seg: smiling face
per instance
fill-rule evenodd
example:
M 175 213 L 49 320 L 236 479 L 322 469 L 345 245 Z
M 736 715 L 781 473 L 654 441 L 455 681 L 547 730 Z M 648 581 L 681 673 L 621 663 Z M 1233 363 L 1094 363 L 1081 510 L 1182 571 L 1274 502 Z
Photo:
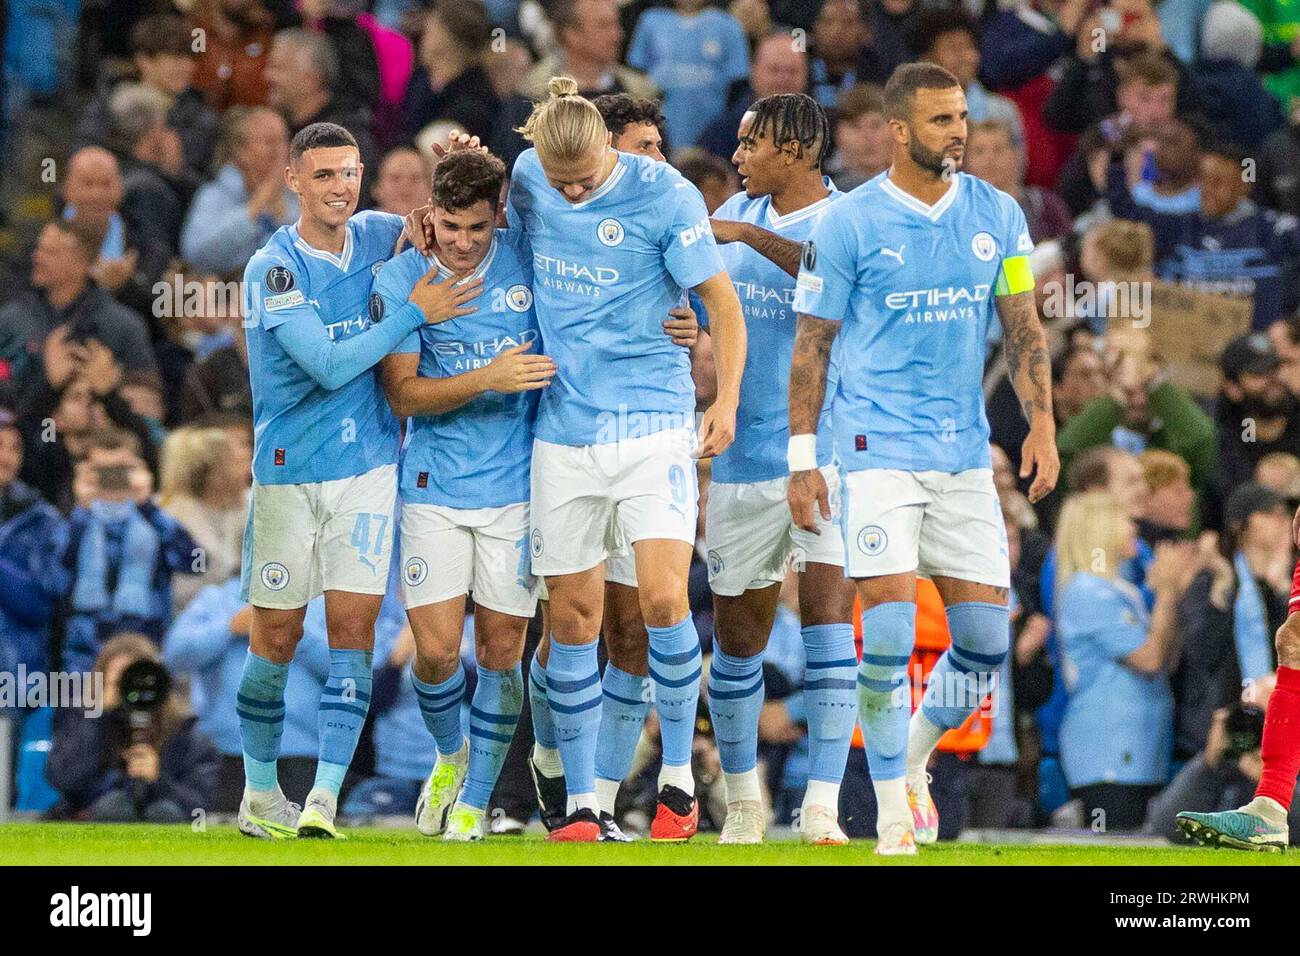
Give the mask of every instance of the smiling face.
M 357 148 L 352 146 L 322 147 L 305 151 L 297 161 L 290 164 L 287 174 L 287 184 L 298 195 L 302 216 L 328 231 L 341 228 L 356 209 L 363 169 Z
M 480 200 L 471 206 L 457 210 L 449 210 L 435 206 L 433 221 L 438 260 L 460 276 L 471 273 L 482 261 L 491 243 L 496 222 L 496 208 L 489 200 Z
M 916 90 L 913 99 L 910 121 L 890 120 L 896 145 L 906 151 L 912 162 L 922 169 L 938 177 L 961 168 L 965 153 L 968 114 L 966 98 L 962 88 L 954 86 L 943 88 L 923 88 Z
M 593 144 L 587 151 L 576 158 L 568 160 L 544 159 L 538 154 L 545 174 L 550 185 L 557 190 L 571 203 L 580 203 L 604 182 L 613 166 L 609 149 L 611 137 L 607 134 L 603 143 Z

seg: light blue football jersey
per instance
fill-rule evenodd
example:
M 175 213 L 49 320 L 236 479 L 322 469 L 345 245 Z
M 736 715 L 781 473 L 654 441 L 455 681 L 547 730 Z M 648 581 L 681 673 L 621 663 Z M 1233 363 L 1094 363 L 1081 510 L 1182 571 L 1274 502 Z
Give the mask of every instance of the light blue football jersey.
M 884 172 L 846 195 L 823 214 L 805 251 L 794 302 L 796 312 L 844 322 L 838 337 L 840 376 L 833 406 L 834 448 L 845 471 L 869 468 L 951 472 L 991 467 L 982 383 L 986 331 L 995 317 L 994 296 L 1007 287 L 1022 288 L 1028 274 L 1024 256 L 1033 248 L 1022 212 L 1013 198 L 973 176 L 956 173 L 948 192 L 930 208 L 893 185 Z
M 403 225 L 400 216 L 365 210 L 348 220 L 343 252 L 339 257 L 310 246 L 299 236 L 296 225 L 282 226 L 249 261 L 244 273 L 247 345 L 254 414 L 254 478 L 261 484 L 313 483 L 355 476 L 398 459 L 399 427 L 384 397 L 376 370 L 371 368 L 336 390 L 325 390 L 284 350 L 272 331 L 283 322 L 303 313 L 318 317 L 335 343 L 359 334 L 371 326 L 368 304 L 374 275 L 391 255 Z
M 403 502 L 467 509 L 499 507 L 529 500 L 531 451 L 538 390 L 512 394 L 486 392 L 460 408 L 444 414 L 412 417 L 399 468 L 399 489 Z M 531 257 L 526 238 L 521 232 L 498 229 L 482 262 L 468 280 L 483 278 L 483 293 L 471 303 L 478 311 L 437 324 L 425 324 L 395 349 L 395 353 L 420 353 L 418 374 L 425 377 L 451 377 L 483 367 L 503 351 L 527 342 L 535 343 L 531 352 L 540 353 L 539 335 L 533 305 Z M 442 280 L 453 274 L 440 263 L 410 248 L 383 266 L 374 284 L 375 311 L 390 313 L 403 307 L 417 281 L 435 264 Z
M 793 307 L 796 279 L 744 243 L 734 242 L 720 246 L 723 264 L 730 276 L 743 309 L 748 337 L 748 347 L 741 388 L 734 443 L 713 461 L 713 480 L 728 483 L 750 483 L 785 477 L 788 473 L 786 454 L 788 439 L 789 383 L 796 328 L 796 313 Z M 831 194 L 818 202 L 784 216 L 778 216 L 768 195 L 751 199 L 743 191 L 733 196 L 713 213 L 716 219 L 750 222 L 796 242 L 806 242 L 823 213 L 842 196 L 827 177 L 825 183 Z M 838 363 L 833 360 L 828 374 L 826 396 L 817 432 L 817 459 L 820 467 L 832 461 L 831 403 L 838 378 Z
M 684 291 L 723 271 L 701 193 L 672 167 L 643 156 L 619 153 L 617 164 L 604 183 L 581 203 L 571 204 L 548 183 L 534 149 L 528 149 L 515 164 L 507 211 L 511 225 L 524 228 L 532 247 L 535 308 L 545 350 L 557 363 L 557 374 L 540 399 L 535 435 L 546 442 L 575 446 L 608 443 L 694 424 L 695 397 L 688 350 L 674 344 L 662 327 L 670 309 L 682 303 Z

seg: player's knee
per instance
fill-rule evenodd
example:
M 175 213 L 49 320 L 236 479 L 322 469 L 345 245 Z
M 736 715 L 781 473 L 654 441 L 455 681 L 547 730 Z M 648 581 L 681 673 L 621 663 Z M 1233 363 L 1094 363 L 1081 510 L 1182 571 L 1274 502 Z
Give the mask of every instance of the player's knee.
M 1292 614 L 1278 629 L 1275 636 L 1275 643 L 1279 665 L 1291 668 L 1300 668 L 1300 615 Z
M 414 664 L 415 673 L 420 679 L 430 683 L 441 683 L 453 675 L 460 664 L 457 645 L 449 647 L 418 647 Z M 485 661 L 481 661 L 486 666 L 490 666 Z
M 641 587 L 640 601 L 642 616 L 647 627 L 665 628 L 678 624 L 689 612 L 689 605 L 684 586 L 679 588 L 675 582 Z
M 609 661 L 621 670 L 635 676 L 648 676 L 648 635 L 639 613 L 633 615 L 625 615 L 619 620 L 607 620 L 604 633 Z
M 579 594 L 570 594 L 562 601 L 553 595 L 550 605 L 550 632 L 568 643 L 579 642 L 589 640 L 599 632 L 601 618 L 601 602 L 588 596 Z
M 297 646 L 303 635 L 302 621 L 291 617 L 268 616 L 264 615 L 255 626 L 254 652 L 267 659 L 279 663 L 286 663 L 294 657 Z

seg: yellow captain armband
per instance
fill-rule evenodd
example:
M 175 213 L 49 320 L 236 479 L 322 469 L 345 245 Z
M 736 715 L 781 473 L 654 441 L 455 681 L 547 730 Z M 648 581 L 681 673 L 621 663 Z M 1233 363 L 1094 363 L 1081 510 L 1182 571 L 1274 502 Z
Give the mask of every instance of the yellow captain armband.
M 1033 290 L 1035 286 L 1035 281 L 1030 266 L 1028 257 L 1023 255 L 1009 257 L 1003 260 L 998 275 L 994 291 L 994 296 L 1005 296 Z

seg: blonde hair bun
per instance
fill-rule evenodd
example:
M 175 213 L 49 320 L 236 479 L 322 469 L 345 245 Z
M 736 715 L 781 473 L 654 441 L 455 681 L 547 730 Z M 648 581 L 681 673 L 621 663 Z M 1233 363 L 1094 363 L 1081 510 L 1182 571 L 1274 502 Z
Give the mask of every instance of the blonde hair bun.
M 549 79 L 547 87 L 550 98 L 555 99 L 578 95 L 578 85 L 574 78 L 567 76 L 554 76 Z

